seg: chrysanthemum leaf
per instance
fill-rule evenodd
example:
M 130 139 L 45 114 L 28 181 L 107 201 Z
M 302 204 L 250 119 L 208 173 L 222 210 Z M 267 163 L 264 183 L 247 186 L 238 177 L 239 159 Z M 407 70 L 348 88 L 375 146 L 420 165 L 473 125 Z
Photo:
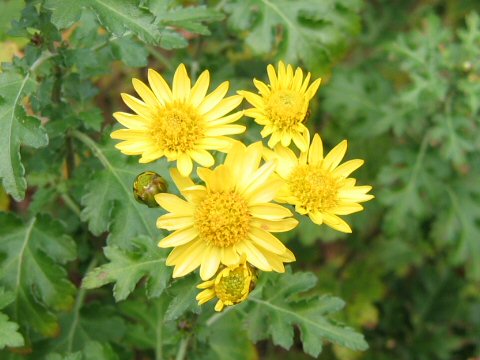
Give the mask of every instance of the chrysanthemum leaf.
M 18 331 L 19 325 L 9 320 L 8 316 L 0 312 L 0 349 L 2 349 L 6 346 L 13 347 L 24 346 L 24 341 L 23 337 Z M 14 301 L 15 297 L 14 293 L 10 291 L 6 291 L 2 288 L 0 288 L 0 310 L 4 308 L 12 302 Z
M 104 169 L 93 173 L 91 181 L 88 183 L 85 194 L 82 199 L 83 210 L 81 215 L 83 220 L 88 222 L 90 231 L 96 235 L 109 231 L 108 244 L 126 248 L 130 247 L 132 239 L 139 235 L 145 235 L 153 239 L 158 239 L 161 235 L 160 231 L 155 228 L 155 221 L 159 211 L 147 208 L 146 206 L 135 201 L 132 188 L 135 177 L 140 173 L 145 171 L 145 167 L 140 165 L 133 159 L 128 159 L 117 151 L 109 141 L 107 145 L 99 145 L 84 134 L 76 133 L 77 137 L 87 145 L 101 163 Z M 167 177 L 166 168 L 158 165 L 153 166 L 162 176 Z
M 12 215 L 0 213 L 0 246 L 4 257 L 0 265 L 0 284 L 14 293 L 14 300 L 7 310 L 13 320 L 22 325 L 27 325 L 45 336 L 54 336 L 58 334 L 59 325 L 53 311 L 70 309 L 74 301 L 75 287 L 67 278 L 65 269 L 61 265 L 74 259 L 76 255 L 76 249 L 75 244 L 71 238 L 64 234 L 63 225 L 45 216 L 34 217 L 26 223 Z
M 282 275 L 263 275 L 268 277 L 267 281 L 251 296 L 247 310 L 248 314 L 246 323 L 248 331 L 254 342 L 272 336 L 274 343 L 288 349 L 292 346 L 294 332 L 292 327 L 296 325 L 300 330 L 300 336 L 305 352 L 316 357 L 322 352 L 323 341 L 330 341 L 355 350 L 365 350 L 369 347 L 361 334 L 331 319 L 332 314 L 343 308 L 344 303 L 341 299 L 330 296 L 305 295 L 305 292 L 310 290 L 315 286 L 316 278 L 312 273 L 299 273 L 293 274 L 289 272 Z
M 232 2 L 227 5 L 227 10 L 231 15 L 228 21 L 234 29 L 247 31 L 246 43 L 254 51 L 258 53 L 267 53 L 273 50 L 279 50 L 280 55 L 288 62 L 296 63 L 299 59 L 310 65 L 324 66 L 330 63 L 343 51 L 350 35 L 355 34 L 359 29 L 359 19 L 357 13 L 360 7 L 360 1 L 348 2 L 336 0 L 330 0 L 321 2 L 309 0 L 292 1 L 284 0 L 249 0 Z
M 146 283 L 147 293 L 149 297 L 157 297 L 162 293 L 166 286 L 171 275 L 171 269 L 165 266 L 165 260 L 166 256 L 165 251 L 157 247 L 151 239 L 147 237 L 139 237 L 132 240 L 129 249 L 122 249 L 113 245 L 104 248 L 104 253 L 109 262 L 89 272 L 83 280 L 82 287 L 89 289 L 96 288 L 109 283 L 115 283 L 113 293 L 116 301 L 120 301 L 126 299 L 141 279 L 147 277 Z
M 35 90 L 35 81 L 30 78 L 30 72 L 23 76 L 11 70 L 0 74 L 0 176 L 4 187 L 7 193 L 11 194 L 14 199 L 18 201 L 24 198 L 27 184 L 24 177 L 25 171 L 24 167 L 21 161 L 20 150 L 20 146 L 24 145 L 37 148 L 47 145 L 48 141 L 47 135 L 39 120 L 31 116 L 27 115 L 23 105 L 24 98 Z

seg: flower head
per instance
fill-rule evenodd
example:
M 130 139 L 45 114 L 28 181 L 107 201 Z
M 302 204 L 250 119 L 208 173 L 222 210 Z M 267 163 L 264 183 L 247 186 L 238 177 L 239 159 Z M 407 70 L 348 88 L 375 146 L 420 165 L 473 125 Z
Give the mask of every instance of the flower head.
M 174 75 L 172 90 L 167 84 L 163 77 L 150 68 L 148 74 L 148 80 L 150 87 L 137 79 L 133 79 L 133 85 L 141 100 L 127 94 L 121 94 L 124 101 L 136 114 L 117 112 L 113 114 L 116 120 L 127 128 L 112 132 L 111 138 L 123 140 L 115 146 L 126 155 L 141 155 L 140 163 L 148 163 L 164 156 L 170 161 L 177 161 L 177 166 L 181 174 L 186 176 L 191 173 L 193 166 L 192 160 L 205 167 L 211 167 L 214 163 L 214 159 L 208 150 L 217 150 L 226 152 L 233 141 L 224 135 L 243 133 L 246 127 L 240 125 L 232 124 L 242 116 L 242 111 L 227 115 L 241 103 L 242 97 L 237 95 L 225 98 L 229 85 L 227 81 L 218 86 L 214 91 L 207 95 L 210 79 L 208 70 L 204 71 L 193 86 L 184 65 L 180 63 Z
M 250 293 L 254 288 L 256 281 L 256 270 L 243 261 L 241 264 L 225 267 L 218 272 L 214 279 L 206 281 L 198 285 L 197 288 L 204 290 L 197 295 L 198 304 L 201 305 L 215 298 L 215 296 L 218 300 L 215 306 L 215 311 L 222 311 L 225 306 L 231 306 L 245 301 Z
M 276 169 L 277 174 L 286 181 L 283 187 L 276 196 L 277 201 L 295 205 L 295 210 L 301 214 L 307 214 L 313 222 L 320 225 L 323 223 L 338 231 L 350 233 L 351 229 L 349 225 L 337 215 L 347 215 L 364 209 L 359 203 L 371 200 L 374 196 L 367 193 L 371 190 L 371 186 L 356 186 L 356 179 L 347 177 L 365 162 L 359 159 L 351 160 L 339 165 L 345 155 L 347 147 L 347 140 L 342 141 L 324 157 L 322 141 L 319 135 L 315 134 L 307 153 L 302 153 L 299 158 L 289 149 L 278 145 L 273 151 L 265 150 L 264 155 L 267 160 L 278 159 L 278 165 Z
M 229 266 L 239 263 L 241 256 L 245 256 L 247 262 L 264 271 L 284 272 L 283 262 L 295 261 L 293 254 L 270 232 L 283 232 L 293 229 L 297 224 L 290 211 L 281 205 L 270 203 L 284 180 L 270 178 L 276 166 L 274 162 L 268 162 L 260 166 L 263 145 L 259 142 L 246 147 L 238 141 L 228 153 L 224 163 L 213 170 L 198 167 L 197 172 L 206 185 L 195 185 L 189 177 L 183 177 L 174 168 L 171 172 L 172 178 L 182 194 L 185 200 L 175 195 L 162 193 L 155 196 L 157 201 L 168 213 L 157 220 L 157 227 L 175 232 L 160 241 L 158 246 L 166 248 L 174 247 L 165 264 L 175 266 L 173 277 L 184 276 L 200 266 L 201 279 L 207 280 L 215 274 L 221 264 Z
M 302 70 L 298 67 L 294 72 L 291 65 L 286 65 L 280 61 L 278 65 L 278 73 L 270 63 L 267 68 L 270 85 L 254 79 L 254 84 L 261 95 L 246 91 L 239 91 L 254 108 L 245 110 L 245 115 L 254 118 L 257 123 L 264 126 L 261 132 L 262 138 L 271 135 L 267 145 L 272 149 L 277 143 L 281 143 L 285 147 L 289 146 L 292 140 L 299 149 L 303 152 L 307 150 L 308 143 L 305 142 L 304 134 L 307 129 L 304 123 L 308 117 L 309 103 L 318 89 L 321 79 L 318 79 L 309 85 L 311 75 L 308 73 L 304 79 Z

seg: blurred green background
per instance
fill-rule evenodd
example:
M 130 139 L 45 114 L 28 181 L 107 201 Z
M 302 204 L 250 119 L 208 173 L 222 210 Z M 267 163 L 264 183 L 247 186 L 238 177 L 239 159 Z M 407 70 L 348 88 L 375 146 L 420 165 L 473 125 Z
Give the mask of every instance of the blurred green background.
M 177 37 L 164 35 L 162 44 L 153 45 L 136 37 L 121 38 L 104 45 L 108 35 L 94 15 L 86 11 L 77 19 L 51 17 L 54 1 L 32 1 L 28 7 L 23 1 L 3 0 L 0 4 L 0 62 L 10 62 L 14 56 L 26 59 L 45 47 L 65 46 L 62 65 L 66 70 L 61 105 L 49 106 L 56 81 L 44 81 L 31 99 L 31 111 L 46 117 L 64 116 L 65 122 L 49 127 L 50 146 L 37 152 L 27 149 L 22 152 L 29 186 L 25 200 L 16 203 L 0 189 L 0 209 L 22 215 L 43 212 L 63 221 L 72 236 L 83 236 L 82 225 L 69 201 L 79 202 L 89 169 L 80 167 L 70 182 L 61 180 L 69 170 L 63 159 L 65 129 L 79 121 L 99 139 L 110 132 L 113 120 L 109 114 L 123 108 L 119 92 L 133 92 L 130 80 L 134 76 L 145 80 L 147 67 L 154 68 L 170 79 L 178 63 L 184 62 L 195 77 L 206 67 L 211 71 L 214 85 L 230 78 L 233 89 L 253 89 L 252 78 L 266 79 L 266 64 L 284 60 L 324 78 L 313 103 L 308 125 L 311 131 L 320 133 L 328 150 L 344 138 L 349 140 L 348 158 L 363 158 L 367 163 L 355 174 L 360 184 L 373 186 L 374 200 L 365 204 L 366 211 L 348 217 L 354 234 L 344 235 L 302 220 L 297 229 L 283 237 L 298 257 L 292 269 L 312 271 L 318 276 L 318 291 L 342 297 L 348 305 L 337 319 L 365 333 L 370 349 L 362 353 L 328 345 L 320 356 L 324 359 L 410 359 L 421 360 L 480 359 L 480 2 L 473 0 L 345 0 L 255 1 L 172 2 L 142 1 L 138 4 L 147 7 L 158 17 L 173 6 L 205 5 L 216 13 L 208 12 L 194 24 L 190 18 L 164 25 L 166 29 L 183 28 Z M 247 344 L 249 358 L 274 359 L 305 359 L 297 331 L 295 344 L 289 352 L 267 341 L 258 342 L 254 348 Z M 138 327 L 142 311 L 132 305 L 137 299 L 97 311 L 110 319 L 110 328 L 129 319 Z M 91 257 L 101 258 L 102 237 L 89 244 L 80 240 L 78 261 L 70 270 L 70 277 L 77 284 Z M 126 358 L 149 359 L 150 343 L 133 338 L 119 346 L 121 336 L 105 336 L 117 347 L 127 346 Z M 259 129 L 250 119 L 243 119 L 250 126 L 245 141 L 260 140 Z M 109 289 L 92 298 L 113 304 Z M 59 33 L 51 22 L 65 21 L 66 29 Z M 32 338 L 46 348 L 51 345 L 45 340 Z M 202 28 L 205 20 L 211 33 Z

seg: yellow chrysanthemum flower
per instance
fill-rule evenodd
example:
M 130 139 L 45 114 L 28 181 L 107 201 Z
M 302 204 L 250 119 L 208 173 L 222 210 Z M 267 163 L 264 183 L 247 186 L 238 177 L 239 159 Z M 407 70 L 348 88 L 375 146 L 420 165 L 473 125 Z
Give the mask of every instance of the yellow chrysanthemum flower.
M 246 147 L 238 141 L 228 153 L 224 163 L 213 170 L 205 168 L 197 168 L 198 175 L 206 185 L 195 185 L 189 177 L 183 177 L 174 168 L 171 173 L 173 179 L 186 201 L 173 194 L 162 193 L 155 196 L 157 202 L 170 213 L 160 217 L 157 222 L 157 227 L 175 232 L 160 241 L 159 246 L 164 248 L 175 247 L 166 260 L 166 265 L 175 265 L 173 277 L 179 277 L 188 274 L 199 266 L 201 278 L 206 281 L 215 274 L 221 263 L 228 266 L 238 264 L 241 256 L 245 256 L 247 262 L 264 271 L 284 272 L 283 262 L 295 261 L 295 256 L 270 232 L 283 232 L 293 229 L 298 223 L 292 216 L 292 212 L 281 205 L 270 203 L 284 180 L 271 178 L 275 167 L 275 162 L 268 162 L 260 166 L 263 145 L 259 142 Z
M 174 75 L 172 90 L 167 84 L 163 77 L 152 69 L 148 69 L 148 80 L 150 87 L 137 79 L 132 80 L 134 88 L 142 100 L 125 93 L 121 94 L 123 100 L 136 114 L 117 112 L 113 114 L 116 120 L 127 128 L 112 132 L 111 137 L 115 139 L 125 140 L 115 146 L 123 153 L 127 155 L 141 155 L 140 163 L 148 163 L 164 156 L 170 161 L 177 161 L 177 166 L 181 174 L 186 176 L 191 173 L 193 166 L 192 159 L 203 167 L 211 167 L 214 163 L 214 159 L 208 150 L 217 150 L 225 152 L 231 147 L 232 140 L 224 135 L 238 134 L 245 131 L 245 127 L 237 124 L 230 124 L 242 117 L 242 112 L 237 112 L 227 115 L 241 103 L 243 97 L 236 95 L 225 98 L 230 83 L 226 80 L 212 92 L 206 96 L 211 78 L 207 69 L 199 77 L 193 87 L 184 65 L 180 63 Z
M 244 262 L 240 264 L 226 267 L 218 272 L 215 278 L 202 283 L 197 286 L 198 289 L 205 289 L 197 295 L 196 299 L 199 306 L 215 298 L 219 299 L 218 300 L 215 306 L 215 311 L 222 311 L 225 306 L 231 306 L 245 301 L 254 287 L 256 282 L 256 271 L 249 265 Z
M 347 151 L 347 140 L 342 141 L 324 157 L 322 141 L 319 135 L 315 134 L 312 143 L 307 152 L 301 153 L 299 159 L 292 150 L 281 146 L 275 147 L 274 151 L 264 149 L 264 155 L 267 160 L 278 159 L 278 164 L 276 170 L 277 174 L 286 181 L 284 185 L 275 198 L 277 201 L 294 205 L 297 212 L 301 214 L 307 214 L 313 222 L 320 225 L 323 223 L 341 232 L 351 233 L 351 227 L 337 215 L 347 215 L 364 209 L 359 203 L 371 200 L 374 196 L 367 193 L 371 190 L 372 186 L 356 186 L 356 179 L 347 177 L 365 162 L 360 159 L 351 160 L 339 165 Z
M 261 132 L 262 138 L 271 135 L 267 145 L 272 149 L 279 142 L 285 147 L 289 146 L 292 140 L 299 149 L 303 152 L 307 151 L 308 144 L 305 140 L 304 134 L 307 129 L 304 123 L 308 117 L 309 103 L 317 91 L 322 79 L 317 79 L 309 85 L 311 75 L 309 72 L 304 79 L 302 68 L 297 68 L 294 73 L 292 65 L 286 65 L 280 61 L 278 67 L 278 73 L 276 73 L 274 68 L 271 64 L 267 66 L 267 71 L 270 82 L 269 86 L 262 82 L 254 79 L 254 84 L 261 95 L 246 91 L 239 91 L 253 107 L 249 109 L 245 110 L 244 114 L 255 119 L 258 124 L 265 126 Z

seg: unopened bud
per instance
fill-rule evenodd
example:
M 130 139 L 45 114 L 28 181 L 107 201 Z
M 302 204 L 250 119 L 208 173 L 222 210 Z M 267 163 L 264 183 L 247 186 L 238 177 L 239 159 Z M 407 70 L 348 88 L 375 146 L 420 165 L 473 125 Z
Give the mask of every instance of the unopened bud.
M 137 201 L 146 205 L 151 208 L 159 207 L 158 203 L 155 200 L 155 195 L 159 193 L 163 193 L 167 191 L 168 185 L 166 181 L 161 176 L 154 172 L 150 171 L 146 171 L 138 175 L 133 183 L 133 187 L 134 197 Z

